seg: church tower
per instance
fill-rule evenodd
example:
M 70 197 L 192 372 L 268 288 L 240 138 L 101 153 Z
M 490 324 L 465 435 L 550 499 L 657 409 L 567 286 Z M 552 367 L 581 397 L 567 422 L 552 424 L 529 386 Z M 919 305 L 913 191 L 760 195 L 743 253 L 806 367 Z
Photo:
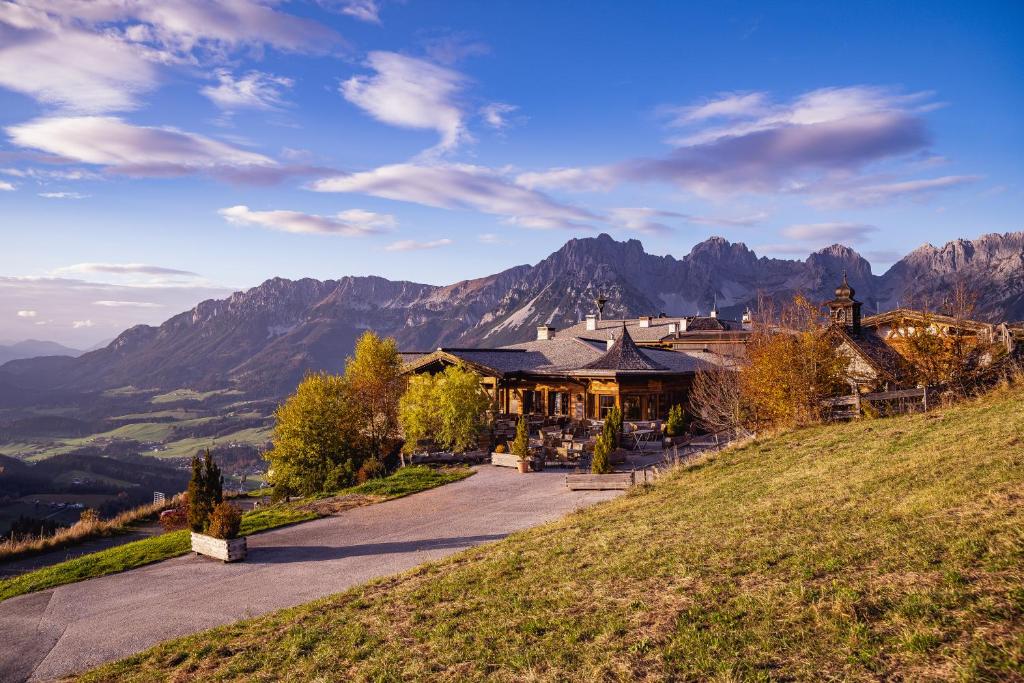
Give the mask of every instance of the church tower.
M 844 270 L 842 283 L 835 289 L 835 299 L 826 303 L 830 312 L 830 318 L 833 324 L 844 327 L 853 334 L 859 334 L 861 330 L 861 302 L 854 299 L 855 290 L 848 284 L 846 272 Z

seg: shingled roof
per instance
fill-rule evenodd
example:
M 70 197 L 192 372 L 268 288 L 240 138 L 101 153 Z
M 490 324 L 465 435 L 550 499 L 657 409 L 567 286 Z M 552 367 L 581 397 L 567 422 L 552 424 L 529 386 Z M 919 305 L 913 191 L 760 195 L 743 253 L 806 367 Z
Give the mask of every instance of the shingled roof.
M 640 350 L 632 339 L 626 327 L 623 323 L 622 332 L 607 351 L 597 359 L 584 365 L 582 369 L 593 370 L 634 371 L 663 371 L 669 369 L 653 361 Z
M 894 380 L 899 380 L 906 377 L 909 369 L 907 361 L 892 347 L 877 335 L 870 331 L 864 329 L 858 334 L 852 334 L 848 330 L 835 326 L 831 329 L 837 337 L 846 341 L 871 365 L 883 374 Z

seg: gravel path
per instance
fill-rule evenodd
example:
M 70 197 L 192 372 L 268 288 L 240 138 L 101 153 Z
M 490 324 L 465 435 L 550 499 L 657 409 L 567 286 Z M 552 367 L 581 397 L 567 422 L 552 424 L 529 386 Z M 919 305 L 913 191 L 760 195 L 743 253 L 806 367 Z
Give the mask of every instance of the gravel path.
M 564 485 L 564 473 L 552 471 L 522 475 L 511 469 L 483 466 L 469 479 L 397 500 L 350 510 L 338 515 L 249 537 L 249 558 L 243 563 L 226 564 L 190 555 L 114 575 L 94 579 L 0 602 L 0 681 L 51 680 L 142 651 L 160 641 L 317 599 L 380 576 L 390 575 L 479 544 L 497 540 L 515 531 L 551 520 L 581 507 L 614 497 L 617 492 L 569 492 Z

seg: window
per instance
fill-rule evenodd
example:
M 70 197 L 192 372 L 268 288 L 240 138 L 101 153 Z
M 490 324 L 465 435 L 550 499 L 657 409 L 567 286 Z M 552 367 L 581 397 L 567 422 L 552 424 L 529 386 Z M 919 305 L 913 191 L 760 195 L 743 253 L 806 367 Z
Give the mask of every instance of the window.
M 641 404 L 641 400 L 639 396 L 626 396 L 622 398 L 623 412 L 623 418 L 626 420 L 638 420 L 642 419 Z
M 567 415 L 569 408 L 569 394 L 564 392 L 548 392 L 548 415 Z
M 607 415 L 615 406 L 615 397 L 612 395 L 598 395 L 598 418 L 604 420 Z
M 646 403 L 646 413 L 644 419 L 649 420 L 657 420 L 659 416 L 659 404 L 658 395 L 648 395 Z

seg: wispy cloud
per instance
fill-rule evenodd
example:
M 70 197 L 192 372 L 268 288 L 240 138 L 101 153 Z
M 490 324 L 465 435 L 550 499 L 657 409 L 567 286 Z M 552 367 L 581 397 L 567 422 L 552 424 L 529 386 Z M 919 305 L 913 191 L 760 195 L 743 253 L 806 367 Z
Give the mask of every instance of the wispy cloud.
M 494 102 L 486 105 L 480 109 L 480 114 L 487 125 L 497 130 L 502 130 L 512 125 L 508 116 L 518 110 L 518 106 L 505 103 Z
M 7 127 L 6 131 L 15 145 L 46 152 L 73 161 L 100 166 L 112 171 L 132 175 L 173 175 L 200 172 L 242 177 L 247 173 L 276 169 L 277 163 L 266 156 L 241 149 L 201 135 L 170 128 L 136 126 L 116 117 L 49 117 Z
M 252 71 L 237 77 L 225 69 L 220 69 L 215 73 L 219 85 L 203 87 L 200 92 L 219 107 L 226 110 L 242 109 L 273 110 L 284 106 L 283 94 L 284 90 L 293 86 L 292 79 L 257 71 Z
M 380 3 L 375 0 L 321 0 L 321 4 L 328 8 L 368 23 L 380 24 Z
M 381 122 L 403 128 L 437 131 L 441 138 L 435 150 L 444 151 L 452 149 L 467 136 L 464 125 L 464 114 L 456 100 L 468 80 L 461 73 L 423 60 L 390 52 L 375 51 L 369 54 L 367 64 L 376 74 L 355 76 L 343 82 L 340 89 L 345 98 Z
M 151 302 L 130 301 L 120 300 L 99 300 L 93 302 L 93 305 L 108 308 L 164 308 L 163 304 Z
M 91 328 L 96 324 L 90 319 L 85 320 L 76 320 L 72 322 L 72 329 Z
M 685 127 L 685 131 L 669 141 L 676 148 L 665 157 L 635 158 L 598 167 L 562 168 L 522 175 L 520 181 L 531 186 L 583 190 L 608 189 L 624 182 L 668 182 L 703 197 L 717 198 L 743 193 L 770 193 L 810 191 L 825 177 L 856 175 L 869 164 L 896 159 L 924 151 L 931 142 L 922 114 L 934 106 L 929 92 L 903 94 L 884 88 L 865 86 L 843 88 L 825 88 L 802 94 L 790 102 L 772 103 L 764 92 L 731 95 L 677 109 L 671 125 Z
M 397 226 L 397 222 L 393 215 L 376 213 L 358 209 L 347 210 L 330 217 L 287 210 L 254 211 L 243 204 L 232 207 L 220 209 L 219 213 L 229 222 L 239 225 L 251 225 L 273 230 L 294 233 L 357 236 L 376 234 L 390 230 Z
M 86 262 L 58 268 L 53 273 L 58 274 L 103 274 L 126 275 L 140 274 L 147 275 L 163 275 L 197 277 L 197 273 L 191 271 L 147 264 L 133 263 L 108 263 Z
M 62 191 L 57 192 L 44 192 L 38 193 L 38 196 L 50 199 L 60 199 L 77 200 L 89 198 L 91 195 L 78 192 Z
M 480 243 L 491 245 L 495 245 L 510 244 L 509 240 L 502 237 L 495 233 L 481 233 L 477 238 Z
M 863 239 L 872 233 L 877 232 L 878 228 L 874 226 L 865 224 L 845 222 L 825 222 L 827 223 L 804 224 L 792 225 L 782 229 L 781 233 L 786 237 L 793 239 L 814 241 L 827 240 L 842 240 L 855 241 Z
M 398 251 L 412 251 L 433 249 L 446 246 L 453 244 L 453 240 L 446 238 L 429 241 L 418 241 L 410 239 L 397 241 L 386 246 L 384 250 L 393 252 Z
M 758 224 L 767 218 L 767 214 L 762 212 L 745 216 L 733 217 L 704 216 L 646 207 L 622 207 L 609 210 L 611 224 L 625 229 L 652 235 L 669 234 L 675 230 L 661 219 L 669 219 L 680 223 L 695 224 L 722 227 L 748 227 Z
M 4 181 L 0 181 L 0 191 L 15 191 L 15 186 L 9 182 Z
M 460 164 L 436 165 L 396 164 L 353 174 L 322 179 L 310 185 L 315 191 L 357 193 L 448 209 L 470 209 L 505 217 L 518 224 L 530 227 L 552 227 L 577 228 L 598 216 L 581 208 L 560 203 L 542 193 L 518 185 L 498 172 L 484 167 Z
M 23 310 L 18 310 L 16 315 L 20 318 L 34 318 L 38 316 L 37 310 L 25 309 Z
M 865 183 L 859 182 L 834 184 L 830 191 L 828 183 L 818 189 L 819 195 L 809 199 L 808 204 L 821 208 L 837 208 L 870 206 L 882 204 L 905 198 L 919 198 L 939 191 L 964 186 L 981 180 L 983 176 L 973 175 L 953 175 L 934 178 L 875 183 Z

